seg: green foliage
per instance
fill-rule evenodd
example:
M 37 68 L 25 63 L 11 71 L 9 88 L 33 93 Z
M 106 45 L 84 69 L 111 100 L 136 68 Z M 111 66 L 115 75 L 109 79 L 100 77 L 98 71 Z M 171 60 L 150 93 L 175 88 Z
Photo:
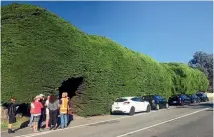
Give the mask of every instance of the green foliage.
M 213 54 L 209 54 L 204 52 L 198 51 L 200 52 L 196 52 L 193 56 L 193 60 L 192 58 L 189 62 L 189 66 L 193 68 L 196 68 L 200 70 L 208 77 L 209 81 L 209 91 L 212 92 L 213 92 Z
M 8 6 L 2 7 L 2 93 L 2 101 L 7 102 L 11 96 L 15 96 L 19 102 L 29 102 L 32 97 L 41 93 L 45 94 L 49 94 L 60 86 L 63 81 L 73 77 L 83 77 L 84 81 L 82 88 L 77 89 L 76 96 L 72 97 L 73 106 L 79 115 L 84 116 L 103 114 L 109 113 L 110 106 L 117 97 L 126 96 L 138 96 L 148 94 L 159 94 L 165 97 L 170 97 L 173 88 L 173 93 L 181 92 L 194 92 L 192 91 L 206 88 L 206 78 L 198 71 L 182 65 L 163 65 L 154 60 L 149 56 L 132 51 L 104 37 L 85 34 L 69 23 L 42 8 L 29 5 L 23 5 L 13 4 Z M 83 93 L 79 93 L 80 89 Z M 187 81 L 188 85 L 185 84 Z
M 181 93 L 186 94 L 191 94 L 195 93 L 195 92 L 200 90 L 201 91 L 206 91 L 208 88 L 209 83 L 205 75 L 205 74 L 200 71 L 196 69 L 191 68 L 184 64 L 180 63 L 165 63 L 163 64 L 170 73 L 171 75 L 172 83 L 173 83 L 171 88 L 172 94 L 177 94 Z

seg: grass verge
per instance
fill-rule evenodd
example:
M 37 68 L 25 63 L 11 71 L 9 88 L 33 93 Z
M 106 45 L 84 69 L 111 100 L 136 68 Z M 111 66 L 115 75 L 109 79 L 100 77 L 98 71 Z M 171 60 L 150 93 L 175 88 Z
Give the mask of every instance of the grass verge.
M 13 124 L 12 128 L 15 129 L 17 129 L 24 125 L 26 125 L 29 120 L 29 117 L 17 117 L 17 122 Z M 8 129 L 8 119 L 1 119 L 1 131 L 4 131 Z

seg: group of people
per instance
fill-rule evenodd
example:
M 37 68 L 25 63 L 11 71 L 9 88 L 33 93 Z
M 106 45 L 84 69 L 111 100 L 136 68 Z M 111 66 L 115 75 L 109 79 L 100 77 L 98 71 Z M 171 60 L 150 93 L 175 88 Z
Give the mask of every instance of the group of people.
M 42 131 L 40 129 L 44 126 L 43 123 L 44 121 L 45 123 L 45 128 L 51 130 L 56 130 L 59 125 L 59 128 L 65 128 L 68 126 L 69 114 L 71 114 L 71 103 L 69 98 L 67 92 L 63 92 L 62 94 L 62 98 L 60 99 L 59 99 L 54 95 L 47 96 L 47 98 L 42 94 L 38 95 L 34 98 L 33 99 L 30 105 L 30 111 L 31 115 L 29 124 L 28 125 L 28 126 L 33 128 L 34 132 L 38 132 Z M 8 110 L 9 122 L 8 129 L 8 133 L 14 133 L 14 131 L 12 129 L 12 123 L 14 123 L 16 122 L 15 113 L 16 109 L 17 109 L 15 105 L 10 105 Z M 11 104 L 15 104 L 15 100 L 13 97 L 11 100 Z

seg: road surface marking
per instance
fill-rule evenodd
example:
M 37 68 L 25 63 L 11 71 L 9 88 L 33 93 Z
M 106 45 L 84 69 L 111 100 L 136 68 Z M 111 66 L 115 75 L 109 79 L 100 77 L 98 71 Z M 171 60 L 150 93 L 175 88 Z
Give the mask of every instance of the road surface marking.
M 46 134 L 60 131 L 64 130 L 77 128 L 84 127 L 89 125 L 103 123 L 103 122 L 107 122 L 111 121 L 118 120 L 126 118 L 130 118 L 134 117 L 148 114 L 157 112 L 164 111 L 175 108 L 177 107 L 171 107 L 167 109 L 163 109 L 156 111 L 157 110 L 152 111 L 149 113 L 142 113 L 136 114 L 132 116 L 126 116 L 112 119 L 101 121 L 96 122 L 87 124 L 80 125 L 71 127 L 68 127 L 64 129 L 60 129 L 48 131 L 38 133 L 34 133 L 25 135 L 15 136 L 13 137 L 30 137 L 42 135 Z
M 191 113 L 185 114 L 187 115 L 180 116 L 176 118 L 171 119 L 163 122 L 152 125 L 144 128 L 140 129 L 130 132 L 117 136 L 115 137 L 122 137 L 136 133 L 147 129 L 161 125 L 169 122 L 174 121 L 178 119 L 192 115 L 200 112 L 211 108 L 204 108 L 206 109 L 199 110 Z

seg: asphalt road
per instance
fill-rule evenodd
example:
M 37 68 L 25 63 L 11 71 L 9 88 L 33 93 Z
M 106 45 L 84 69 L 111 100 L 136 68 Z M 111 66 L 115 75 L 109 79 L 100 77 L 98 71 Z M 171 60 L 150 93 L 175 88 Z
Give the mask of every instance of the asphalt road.
M 40 133 L 33 133 L 23 129 L 12 135 L 8 135 L 7 133 L 2 133 L 2 137 L 8 137 L 12 136 L 21 137 L 34 137 L 32 136 L 39 137 L 213 137 L 213 103 L 202 103 L 204 104 L 199 104 L 181 107 L 172 107 L 169 109 L 165 109 L 148 113 L 140 113 L 133 116 L 108 116 L 101 118 L 96 118 L 92 121 L 88 120 L 83 120 L 81 122 L 77 120 L 71 123 L 71 126 L 66 129 L 62 130 L 48 131 L 44 131 Z M 20 135 L 24 133 L 26 135 Z

